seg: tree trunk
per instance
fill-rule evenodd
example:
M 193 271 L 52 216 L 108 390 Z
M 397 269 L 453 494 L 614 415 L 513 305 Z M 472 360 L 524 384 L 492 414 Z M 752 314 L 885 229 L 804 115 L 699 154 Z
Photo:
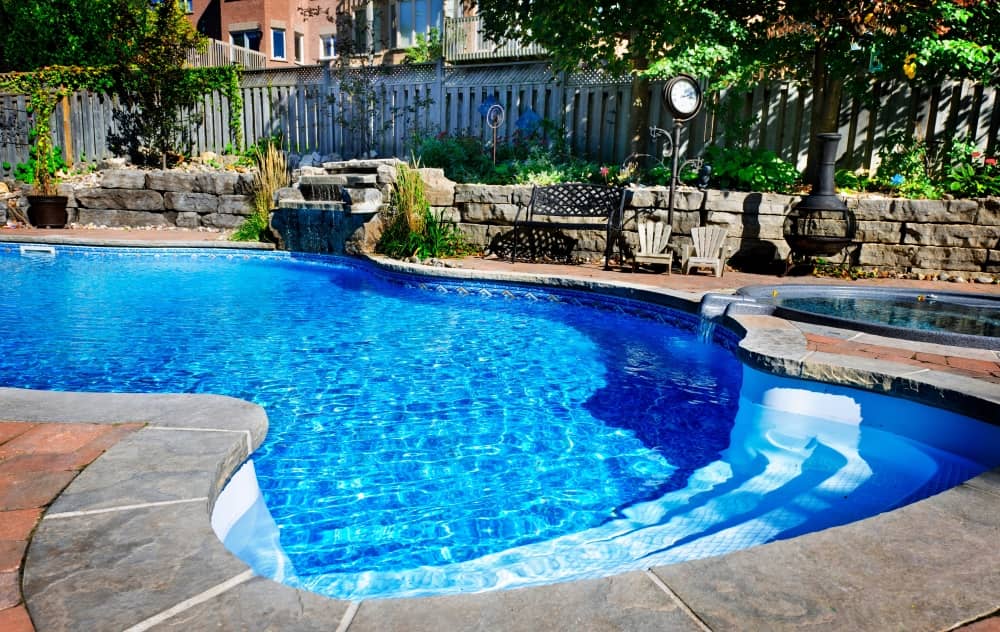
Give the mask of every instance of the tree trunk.
M 648 78 L 640 76 L 638 72 L 648 69 L 648 60 L 643 56 L 633 56 L 633 70 L 637 74 L 633 74 L 631 89 L 631 101 L 629 107 L 629 117 L 628 121 L 630 133 L 630 154 L 646 154 L 650 140 L 649 130 L 650 124 L 650 83 Z
M 813 97 L 813 104 L 810 122 L 810 135 L 807 162 L 804 177 L 805 182 L 813 184 L 821 158 L 822 144 L 818 139 L 818 134 L 837 132 L 841 97 L 843 90 L 843 79 L 830 74 L 826 64 L 826 52 L 823 42 L 818 42 L 814 59 L 814 69 L 811 85 Z

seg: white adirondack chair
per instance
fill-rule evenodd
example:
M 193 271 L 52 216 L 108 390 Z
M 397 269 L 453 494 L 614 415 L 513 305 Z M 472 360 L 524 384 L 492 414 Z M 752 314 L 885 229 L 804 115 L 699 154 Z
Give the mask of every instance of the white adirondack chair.
M 637 271 L 640 263 L 665 264 L 668 275 L 670 274 L 674 254 L 668 243 L 671 233 L 671 226 L 665 221 L 656 221 L 647 216 L 638 218 L 637 224 L 639 247 L 634 256 L 633 265 L 633 270 Z
M 692 231 L 692 235 L 694 254 L 686 257 L 683 266 L 684 274 L 689 274 L 691 268 L 712 268 L 716 277 L 721 277 L 724 271 L 725 249 L 725 243 L 727 236 L 727 229 L 722 227 L 694 227 Z

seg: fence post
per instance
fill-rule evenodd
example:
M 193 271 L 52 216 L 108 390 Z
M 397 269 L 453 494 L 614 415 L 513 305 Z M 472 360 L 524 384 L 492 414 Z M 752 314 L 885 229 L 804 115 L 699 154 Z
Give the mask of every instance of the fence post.
M 64 94 L 61 101 L 62 109 L 64 148 L 65 160 L 67 167 L 72 167 L 74 163 L 73 159 L 72 134 L 72 128 L 69 107 L 69 100 L 68 96 Z
M 446 130 L 446 110 L 444 96 L 444 57 L 437 59 L 435 70 L 435 81 L 432 87 L 433 105 L 437 112 L 435 119 L 438 128 L 438 132 Z

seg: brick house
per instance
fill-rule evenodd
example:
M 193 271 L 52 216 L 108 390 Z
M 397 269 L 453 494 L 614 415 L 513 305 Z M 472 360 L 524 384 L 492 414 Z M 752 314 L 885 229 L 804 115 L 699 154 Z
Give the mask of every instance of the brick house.
M 375 53 L 376 61 L 399 62 L 405 49 L 414 45 L 418 34 L 427 34 L 432 27 L 443 31 L 444 19 L 468 14 L 470 10 L 463 0 L 180 0 L 186 3 L 189 19 L 198 30 L 208 37 L 264 53 L 269 68 L 327 63 L 341 53 L 341 49 L 352 46 L 354 50 L 370 50 Z

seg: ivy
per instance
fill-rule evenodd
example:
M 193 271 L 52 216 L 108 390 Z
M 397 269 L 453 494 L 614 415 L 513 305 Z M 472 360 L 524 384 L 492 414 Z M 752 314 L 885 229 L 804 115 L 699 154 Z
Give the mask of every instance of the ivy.
M 70 66 L 55 66 L 28 73 L 12 73 L 0 74 L 0 92 L 25 95 L 29 98 L 27 108 L 34 118 L 34 126 L 28 135 L 35 140 L 34 154 L 35 158 L 34 179 L 43 195 L 53 195 L 57 192 L 48 167 L 52 162 L 54 150 L 51 139 L 51 117 L 60 99 L 80 90 L 90 90 L 96 92 L 108 92 L 114 85 L 114 72 L 109 68 L 89 68 Z

